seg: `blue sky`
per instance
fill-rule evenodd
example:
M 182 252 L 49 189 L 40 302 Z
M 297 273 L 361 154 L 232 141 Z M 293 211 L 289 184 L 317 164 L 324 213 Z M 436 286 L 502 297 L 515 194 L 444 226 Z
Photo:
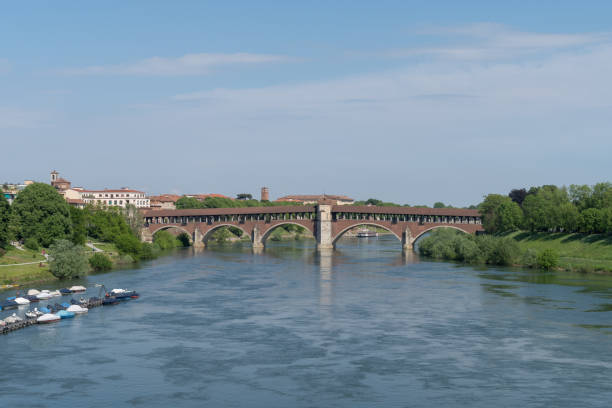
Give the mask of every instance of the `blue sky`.
M 56 169 L 75 184 L 93 188 L 129 186 L 152 193 L 258 193 L 260 186 L 269 185 L 272 196 L 323 192 L 415 204 L 431 204 L 437 200 L 461 206 L 479 202 L 485 193 L 544 184 L 593 183 L 612 179 L 612 80 L 612 2 L 520 1 L 452 1 L 166 2 L 142 1 L 4 3 L 0 18 L 0 181 L 47 180 L 49 170 Z

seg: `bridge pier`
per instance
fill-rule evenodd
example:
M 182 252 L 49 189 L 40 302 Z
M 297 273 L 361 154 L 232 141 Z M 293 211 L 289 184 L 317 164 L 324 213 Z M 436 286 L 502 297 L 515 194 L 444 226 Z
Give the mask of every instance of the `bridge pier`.
M 318 204 L 316 212 L 316 232 L 315 237 L 317 241 L 317 248 L 319 251 L 324 250 L 329 250 L 334 248 L 332 236 L 332 206 L 325 204 Z
M 409 228 L 405 228 L 407 229 L 402 233 L 402 248 L 403 252 L 412 251 L 413 249 L 414 238 L 412 238 L 412 234 Z
M 262 241 L 262 235 L 257 226 L 254 226 L 253 230 L 252 231 L 251 238 L 252 248 L 257 251 L 261 251 L 264 247 L 264 243 Z
M 204 241 L 204 237 L 200 230 L 196 226 L 193 236 L 193 242 L 192 244 L 194 248 L 205 248 L 206 245 Z

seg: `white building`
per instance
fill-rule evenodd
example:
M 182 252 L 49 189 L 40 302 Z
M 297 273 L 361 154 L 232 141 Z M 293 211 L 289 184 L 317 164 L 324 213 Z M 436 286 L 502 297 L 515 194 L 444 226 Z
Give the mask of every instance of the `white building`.
M 81 193 L 81 198 L 85 204 L 89 204 L 103 206 L 115 206 L 124 207 L 129 204 L 131 204 L 139 208 L 150 208 L 150 201 L 144 192 L 123 187 L 125 188 L 118 189 L 90 190 L 78 189 L 74 188 Z

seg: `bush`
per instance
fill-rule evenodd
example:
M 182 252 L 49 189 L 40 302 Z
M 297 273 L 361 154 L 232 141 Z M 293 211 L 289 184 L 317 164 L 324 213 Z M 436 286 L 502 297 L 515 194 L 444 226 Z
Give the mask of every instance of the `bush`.
M 129 233 L 125 233 L 120 236 L 115 240 L 115 244 L 121 254 L 127 254 L 131 255 L 136 259 L 140 258 L 140 254 L 142 247 L 142 245 L 139 239 Z
M 500 265 L 505 266 L 512 265 L 516 263 L 520 257 L 520 249 L 516 241 L 512 239 L 506 238 L 500 238 L 496 240 L 495 245 L 493 249 L 487 262 L 494 265 Z
M 154 238 L 154 243 L 162 250 L 166 250 L 170 249 L 175 248 L 180 245 L 181 245 L 179 240 L 167 230 L 162 230 L 155 233 Z
M 101 253 L 96 253 L 89 258 L 89 263 L 93 270 L 98 272 L 103 271 L 107 271 L 112 269 L 112 263 L 111 259 L 107 256 Z
M 141 259 L 145 260 L 149 260 L 154 259 L 156 258 L 159 251 L 160 251 L 160 247 L 158 245 L 144 242 L 142 245 L 141 255 Z
M 24 243 L 24 246 L 29 249 L 32 250 L 36 251 L 40 248 L 38 242 L 35 238 L 27 238 Z
M 87 271 L 87 259 L 82 247 L 75 245 L 71 241 L 64 239 L 59 239 L 49 247 L 49 258 L 50 272 L 56 277 L 60 279 L 67 279 L 79 277 L 85 275 Z
M 524 253 L 522 257 L 521 263 L 526 266 L 532 268 L 537 267 L 538 263 L 538 256 L 537 251 L 531 248 L 528 248 Z
M 545 249 L 538 253 L 537 260 L 537 264 L 540 269 L 550 270 L 558 265 L 559 257 L 558 253 L 551 249 Z
M 0 257 L 4 256 L 6 254 L 6 250 L 5 250 L 2 248 L 0 248 Z
M 179 242 L 181 246 L 185 247 L 189 247 L 191 239 L 187 233 L 180 233 L 176 238 Z

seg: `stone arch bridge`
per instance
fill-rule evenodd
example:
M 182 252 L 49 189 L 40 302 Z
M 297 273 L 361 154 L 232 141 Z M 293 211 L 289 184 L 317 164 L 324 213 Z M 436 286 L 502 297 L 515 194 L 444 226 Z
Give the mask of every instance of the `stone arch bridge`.
M 144 227 L 141 235 L 143 241 L 152 242 L 154 233 L 161 230 L 173 228 L 188 234 L 194 246 L 204 247 L 212 232 L 221 227 L 228 226 L 239 228 L 249 237 L 254 248 L 263 248 L 267 238 L 274 229 L 282 225 L 291 224 L 299 225 L 310 231 L 316 240 L 318 249 L 332 249 L 345 232 L 357 226 L 370 225 L 382 228 L 392 233 L 401 241 L 403 250 L 412 249 L 414 243 L 421 235 L 433 229 L 444 227 L 457 229 L 467 233 L 475 233 L 483 230 L 480 213 L 476 210 L 462 209 L 441 209 L 406 207 L 388 207 L 333 205 L 321 203 L 313 206 L 287 206 L 199 209 L 173 210 L 151 210 L 144 213 Z

